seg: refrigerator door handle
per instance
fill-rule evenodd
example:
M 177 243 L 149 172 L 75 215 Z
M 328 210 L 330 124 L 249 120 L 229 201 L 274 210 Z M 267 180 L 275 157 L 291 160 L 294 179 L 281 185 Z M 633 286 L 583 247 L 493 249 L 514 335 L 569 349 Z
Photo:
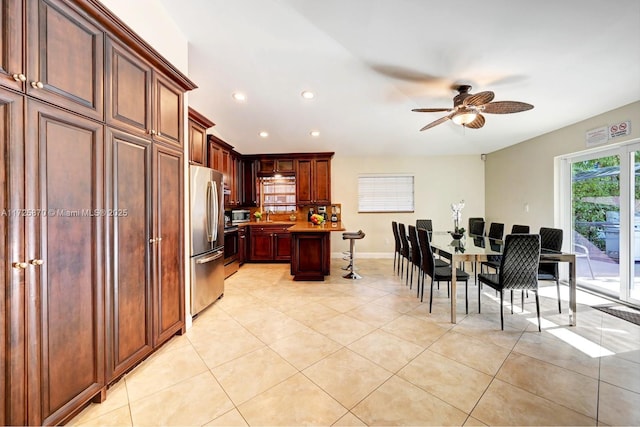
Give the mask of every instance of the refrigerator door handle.
M 218 259 L 224 256 L 224 252 L 222 251 L 217 251 L 217 252 L 210 256 L 196 260 L 196 264 L 204 264 Z
M 206 205 L 205 209 L 206 216 L 205 220 L 206 228 L 207 241 L 212 243 L 213 239 L 211 227 L 211 202 L 212 196 L 211 181 L 207 182 L 206 195 Z
M 213 192 L 212 202 L 213 206 L 213 216 L 212 220 L 213 224 L 212 230 L 213 237 L 211 241 L 217 241 L 218 237 L 219 219 L 219 201 L 218 190 L 217 185 L 215 181 L 210 181 Z

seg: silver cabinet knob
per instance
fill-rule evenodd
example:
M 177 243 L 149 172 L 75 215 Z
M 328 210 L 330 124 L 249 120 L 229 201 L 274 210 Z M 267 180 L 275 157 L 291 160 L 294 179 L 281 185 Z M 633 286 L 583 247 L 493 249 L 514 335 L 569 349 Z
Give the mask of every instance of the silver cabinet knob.
M 26 269 L 28 265 L 26 262 L 14 262 L 12 265 L 13 268 L 18 269 Z
M 17 74 L 13 74 L 12 76 L 15 81 L 19 82 L 23 82 L 27 80 L 25 75 L 21 73 Z
M 34 260 L 30 260 L 29 263 L 35 266 L 39 266 L 45 263 L 44 262 L 44 261 L 40 259 L 32 259 Z
M 31 81 L 31 86 L 35 89 L 41 89 L 45 86 L 44 85 L 42 82 L 38 81 L 33 81 L 32 83 Z
M 154 238 L 150 239 L 149 242 L 150 244 L 154 244 L 156 241 L 156 239 Z

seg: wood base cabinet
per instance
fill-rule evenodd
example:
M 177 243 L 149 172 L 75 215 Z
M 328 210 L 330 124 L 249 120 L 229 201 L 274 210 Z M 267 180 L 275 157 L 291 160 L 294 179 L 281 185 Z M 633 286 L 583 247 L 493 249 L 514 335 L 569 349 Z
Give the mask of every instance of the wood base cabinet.
M 299 281 L 323 281 L 325 276 L 330 274 L 330 232 L 292 232 L 292 251 L 290 272 L 294 280 Z
M 289 225 L 267 225 L 263 226 L 251 226 L 249 233 L 250 238 L 249 251 L 249 261 L 290 261 L 291 257 L 291 236 L 288 231 Z

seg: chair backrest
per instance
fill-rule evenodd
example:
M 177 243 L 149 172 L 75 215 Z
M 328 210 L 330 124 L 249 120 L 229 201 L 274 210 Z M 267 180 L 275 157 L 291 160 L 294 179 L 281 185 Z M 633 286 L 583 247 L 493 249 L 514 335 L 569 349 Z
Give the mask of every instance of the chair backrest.
M 490 238 L 500 240 L 503 238 L 504 234 L 504 225 L 505 224 L 501 223 L 492 222 L 489 229 L 488 236 Z
M 469 228 L 468 233 L 474 235 L 478 236 L 482 236 L 484 235 L 485 227 L 485 223 L 484 218 L 478 217 L 470 217 L 469 220 Z
M 537 289 L 538 283 L 538 268 L 540 264 L 541 240 L 540 235 L 536 234 L 511 234 L 506 236 L 503 254 L 499 271 L 499 279 L 504 289 Z
M 400 253 L 402 249 L 402 244 L 399 235 L 398 229 L 398 225 L 396 221 L 392 221 L 392 229 L 394 237 L 395 243 L 395 252 L 396 252 Z
M 539 232 L 541 239 L 541 248 L 556 251 L 561 251 L 563 240 L 563 230 L 561 229 L 545 227 L 541 227 Z M 540 263 L 539 272 L 553 275 L 554 277 L 558 277 L 558 263 Z
M 408 259 L 410 256 L 410 248 L 409 243 L 407 238 L 407 234 L 405 225 L 402 223 L 398 223 L 398 233 L 400 238 L 401 244 L 401 254 Z
M 514 224 L 516 225 L 513 225 L 511 230 L 511 234 L 528 234 L 530 231 L 530 227 L 527 225 L 520 225 Z
M 416 222 L 416 228 L 419 229 L 421 228 L 426 230 L 429 232 L 433 232 L 432 221 L 431 219 L 417 219 Z
M 421 254 L 418 240 L 417 236 L 416 227 L 412 225 L 408 225 L 408 236 L 411 247 L 411 260 L 413 264 L 419 267 L 421 266 Z
M 555 228 L 541 227 L 539 232 L 541 239 L 541 249 L 547 249 L 557 251 L 561 251 L 562 247 L 563 239 L 563 230 Z
M 435 262 L 432 248 L 431 247 L 428 231 L 426 229 L 418 228 L 417 231 L 419 246 L 421 254 L 421 259 L 422 269 L 424 273 L 433 278 L 435 270 Z

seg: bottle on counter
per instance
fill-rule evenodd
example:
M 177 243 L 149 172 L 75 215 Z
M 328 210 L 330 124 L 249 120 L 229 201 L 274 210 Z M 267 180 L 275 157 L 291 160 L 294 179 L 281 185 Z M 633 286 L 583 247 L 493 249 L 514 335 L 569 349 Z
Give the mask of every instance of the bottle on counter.
M 314 209 L 312 208 L 310 208 L 308 214 L 308 221 L 311 222 L 311 217 L 314 213 Z

